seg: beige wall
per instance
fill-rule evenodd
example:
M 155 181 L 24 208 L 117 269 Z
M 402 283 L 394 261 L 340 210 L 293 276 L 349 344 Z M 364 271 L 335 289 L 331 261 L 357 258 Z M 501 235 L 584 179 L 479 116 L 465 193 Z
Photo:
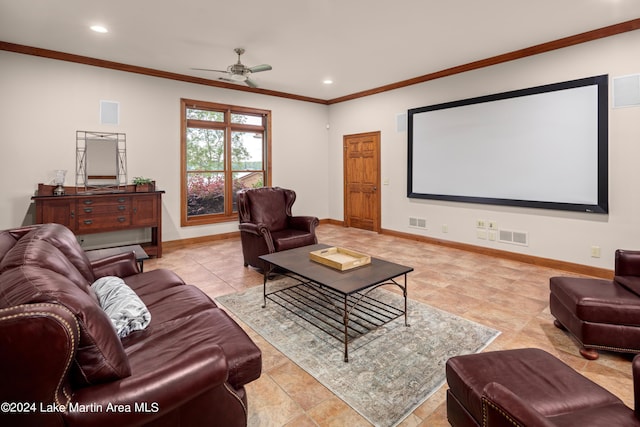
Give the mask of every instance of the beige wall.
M 69 169 L 67 184 L 74 183 L 76 129 L 124 132 L 127 136 L 129 177 L 141 175 L 154 178 L 160 188 L 165 190 L 163 240 L 172 240 L 237 231 L 236 223 L 180 228 L 179 197 L 179 99 L 183 97 L 273 110 L 273 184 L 296 189 L 299 195 L 293 213 L 315 215 L 321 218 L 343 219 L 342 162 L 342 135 L 380 130 L 382 135 L 382 178 L 389 183 L 382 186 L 382 227 L 387 229 L 604 268 L 612 268 L 615 248 L 640 248 L 640 191 L 634 190 L 640 180 L 640 107 L 610 109 L 609 124 L 609 215 L 603 215 L 410 199 L 406 197 L 407 134 L 396 130 L 396 115 L 415 107 L 602 74 L 612 77 L 640 73 L 640 57 L 636 53 L 640 42 L 640 30 L 592 42 L 343 103 L 326 106 L 229 90 L 207 87 L 0 51 L 0 130 L 0 154 L 2 165 L 0 169 L 0 229 L 31 222 L 29 198 L 39 182 L 50 182 L 55 169 Z M 529 232 L 529 246 L 524 247 L 477 239 L 475 219 L 497 221 L 498 227 Z M 99 117 L 99 100 L 120 101 L 121 121 L 120 126 L 100 126 Z M 408 216 L 426 218 L 428 230 L 408 228 Z M 602 258 L 591 258 L 591 246 L 600 246 Z M 447 224 L 448 232 L 442 233 L 442 224 Z
M 396 115 L 411 108 L 603 74 L 613 77 L 640 73 L 640 56 L 636 55 L 640 40 L 640 30 L 519 60 L 331 106 L 330 111 L 330 194 L 341 194 L 342 135 L 380 130 L 382 135 L 382 179 L 389 183 L 382 186 L 382 228 L 525 254 L 612 269 L 615 248 L 640 249 L 640 192 L 634 189 L 640 181 L 640 169 L 637 165 L 640 154 L 640 107 L 609 109 L 609 193 L 610 213 L 606 215 L 552 211 L 547 210 L 410 199 L 406 198 L 407 164 L 407 134 L 396 130 Z M 529 232 L 529 247 L 477 239 L 475 219 L 496 220 L 499 228 Z M 343 215 L 343 197 L 332 197 L 330 209 L 330 217 L 341 219 Z M 428 230 L 424 231 L 408 227 L 408 216 L 426 218 Z M 591 246 L 601 246 L 601 258 L 591 258 Z M 442 224 L 447 224 L 448 233 L 442 232 Z
M 145 176 L 155 179 L 158 187 L 166 192 L 163 198 L 163 240 L 172 240 L 237 231 L 237 223 L 190 227 L 180 227 L 179 195 L 180 171 L 180 97 L 272 110 L 273 184 L 295 189 L 299 195 L 293 213 L 328 217 L 327 169 L 327 106 L 186 83 L 1 51 L 0 56 L 0 159 L 2 166 L 0 170 L 0 230 L 33 221 L 30 200 L 39 182 L 50 183 L 55 169 L 68 169 L 66 185 L 75 185 L 75 130 L 124 132 L 127 140 L 128 177 Z M 116 126 L 101 125 L 99 118 L 100 99 L 120 102 L 120 124 Z M 86 240 L 89 246 L 93 240 L 109 236 L 91 236 Z

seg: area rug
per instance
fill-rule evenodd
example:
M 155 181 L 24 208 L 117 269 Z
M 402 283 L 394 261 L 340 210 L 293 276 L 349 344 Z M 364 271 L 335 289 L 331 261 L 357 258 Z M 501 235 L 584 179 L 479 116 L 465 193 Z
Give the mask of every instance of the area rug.
M 303 320 L 304 314 L 299 310 L 285 308 L 276 301 L 269 299 L 263 309 L 263 286 L 257 286 L 244 292 L 215 298 L 217 302 L 235 315 L 291 360 L 315 378 L 375 426 L 396 426 L 445 383 L 445 363 L 451 356 L 480 352 L 499 335 L 498 331 L 410 299 L 407 308 L 409 328 L 405 326 L 403 315 L 365 334 L 352 339 L 349 343 L 349 363 L 343 362 L 344 343 L 339 337 L 326 333 L 314 318 L 310 322 Z M 370 295 L 386 304 L 402 308 L 404 303 L 403 296 L 378 287 Z M 268 292 L 285 289 L 295 283 L 288 278 L 268 282 Z

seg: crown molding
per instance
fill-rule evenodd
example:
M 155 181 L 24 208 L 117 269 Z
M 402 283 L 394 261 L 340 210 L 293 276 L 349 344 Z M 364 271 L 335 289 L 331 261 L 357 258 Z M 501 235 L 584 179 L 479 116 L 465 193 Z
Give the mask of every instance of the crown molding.
M 64 61 L 110 69 L 139 74 L 155 77 L 178 81 L 253 93 L 314 103 L 327 104 L 326 100 L 259 88 L 254 88 L 208 79 L 127 64 L 57 51 L 29 46 L 0 41 L 0 50 Z
M 364 97 L 413 85 L 461 73 L 511 61 L 576 45 L 640 29 L 640 17 L 632 20 L 567 37 L 529 47 L 484 59 L 453 67 L 432 73 L 383 86 L 328 100 L 329 105 Z
M 259 88 L 253 88 L 202 78 L 143 67 L 62 52 L 0 41 L 0 50 L 71 62 L 173 80 L 197 84 L 284 98 L 327 105 L 335 104 L 405 87 L 465 72 L 540 54 L 640 29 L 640 17 L 628 21 L 570 36 L 484 59 L 457 66 L 390 84 L 336 98 L 326 100 Z

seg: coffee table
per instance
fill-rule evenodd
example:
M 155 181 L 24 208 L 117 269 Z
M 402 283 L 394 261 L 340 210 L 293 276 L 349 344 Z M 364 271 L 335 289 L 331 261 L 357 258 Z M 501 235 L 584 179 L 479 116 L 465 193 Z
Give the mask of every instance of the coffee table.
M 339 316 L 340 328 L 339 338 L 344 344 L 344 361 L 348 362 L 348 345 L 350 340 L 385 324 L 403 315 L 405 326 L 409 326 L 407 316 L 407 275 L 413 268 L 372 257 L 370 264 L 344 271 L 338 270 L 313 261 L 309 257 L 309 252 L 331 247 L 325 244 L 317 244 L 260 256 L 259 258 L 270 264 L 271 268 L 265 270 L 263 288 L 265 308 L 268 299 L 275 302 L 338 339 L 331 331 L 335 328 L 335 315 Z M 403 310 L 378 300 L 369 295 L 371 291 L 383 285 L 395 285 L 402 290 L 404 301 Z M 295 285 L 269 293 L 267 289 L 267 284 L 274 271 L 280 271 L 283 275 L 297 279 Z M 401 275 L 404 279 L 402 284 L 395 280 Z M 304 312 L 304 316 L 297 313 Z
M 144 250 L 141 245 L 125 245 L 127 246 L 122 246 L 100 249 L 89 250 L 85 252 L 90 261 L 92 261 L 104 258 L 115 255 L 119 255 L 124 253 L 133 252 L 135 253 L 136 260 L 138 263 L 141 272 L 143 272 L 144 266 L 144 261 L 150 258 L 148 254 Z

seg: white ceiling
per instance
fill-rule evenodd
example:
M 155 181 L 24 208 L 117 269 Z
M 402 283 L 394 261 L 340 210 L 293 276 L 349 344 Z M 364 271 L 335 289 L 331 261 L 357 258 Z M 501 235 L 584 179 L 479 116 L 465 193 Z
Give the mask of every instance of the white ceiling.
M 267 0 L 222 1 L 202 0 L 0 0 L 0 41 L 59 51 L 181 74 L 216 79 L 220 74 L 190 70 L 194 67 L 224 69 L 237 60 L 233 48 L 245 47 L 242 63 L 248 66 L 269 63 L 274 70 L 255 74 L 251 77 L 261 88 L 321 99 L 332 99 L 427 74 L 474 61 L 630 20 L 640 18 L 640 0 Z M 106 26 L 110 33 L 100 34 L 88 30 L 94 23 Z M 322 83 L 327 77 L 335 81 L 331 86 Z

